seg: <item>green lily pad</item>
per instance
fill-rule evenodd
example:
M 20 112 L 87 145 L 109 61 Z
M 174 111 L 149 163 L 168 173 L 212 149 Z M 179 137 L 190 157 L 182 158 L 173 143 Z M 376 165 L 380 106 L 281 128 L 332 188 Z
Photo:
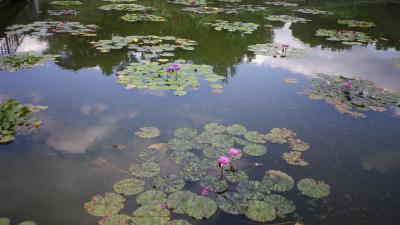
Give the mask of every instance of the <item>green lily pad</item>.
M 293 188 L 294 184 L 294 181 L 292 177 L 285 173 L 281 171 L 273 170 L 267 170 L 265 174 L 262 181 L 263 190 L 269 193 L 272 191 L 278 192 L 282 192 L 289 191 Z
M 304 142 L 299 139 L 290 138 L 288 139 L 290 146 L 290 148 L 294 151 L 304 151 L 308 150 L 310 146 L 308 146 L 310 145 Z
M 225 192 L 228 188 L 228 184 L 226 180 L 221 180 L 220 176 L 215 174 L 209 174 L 201 178 L 200 185 L 204 187 L 206 187 L 211 191 L 215 191 L 213 192 L 220 193 Z
M 186 205 L 185 210 L 187 215 L 196 219 L 206 219 L 212 216 L 217 210 L 217 206 L 215 202 L 215 201 L 210 198 L 202 196 L 196 195 L 196 197 L 192 198 L 191 198 L 187 201 L 185 205 Z
M 140 131 L 136 131 L 135 134 L 137 136 L 144 138 L 154 138 L 159 136 L 160 134 L 160 130 L 158 128 L 152 127 L 143 127 L 138 130 Z
M 241 194 L 245 199 L 254 200 L 261 200 L 265 197 L 263 193 L 262 192 L 262 184 L 258 181 L 249 181 L 245 182 L 242 182 L 237 185 L 236 189 L 240 195 Z
M 233 146 L 235 142 L 235 139 L 231 136 L 223 134 L 216 134 L 212 136 L 209 144 L 216 148 L 225 148 L 225 149 L 229 148 Z
M 372 22 L 365 21 L 351 20 L 353 19 L 345 20 L 340 20 L 340 19 L 336 22 L 339 24 L 348 25 L 346 26 L 353 27 L 370 27 L 377 26 Z
M 149 190 L 149 191 L 144 192 L 137 196 L 136 201 L 138 204 L 143 205 L 154 205 L 161 206 L 165 204 L 167 200 L 167 196 L 164 192 L 160 191 L 153 190 Z
M 220 134 L 224 132 L 225 132 L 226 129 L 227 128 L 222 125 L 217 123 L 209 123 L 204 126 L 205 132 L 208 132 L 210 134 Z
M 240 215 L 244 213 L 248 206 L 248 201 L 239 194 L 234 192 L 227 192 L 225 193 L 217 196 L 216 202 L 219 208 L 226 213 L 232 214 L 235 215 Z
M 287 139 L 290 138 L 292 138 L 296 136 L 296 133 L 288 129 L 284 128 L 272 128 L 270 132 L 265 135 L 266 140 L 271 142 L 272 143 L 277 143 L 282 144 L 287 143 Z
M 295 7 L 299 5 L 297 3 L 293 3 L 284 1 L 267 1 L 265 2 L 264 3 L 264 4 L 276 6 L 291 7 Z
M 247 155 L 254 156 L 261 156 L 267 153 L 267 149 L 266 147 L 259 144 L 248 144 L 243 148 L 243 152 L 247 154 Z
M 275 209 L 277 216 L 281 218 L 286 218 L 288 214 L 289 214 L 293 213 L 296 209 L 296 207 L 292 201 L 290 201 L 285 197 L 281 195 L 273 194 L 271 195 L 267 195 L 264 200 L 266 202 L 273 206 Z
M 115 3 L 117 4 L 112 4 L 100 6 L 99 9 L 102 10 L 109 11 L 109 10 L 128 11 L 143 11 L 154 10 L 152 9 L 154 8 L 141 5 L 130 3 Z
M 184 151 L 191 150 L 193 147 L 193 143 L 191 141 L 184 139 L 176 138 L 169 140 L 169 145 L 171 149 L 179 151 Z
M 185 185 L 185 181 L 181 178 L 175 175 L 172 174 L 167 176 L 162 177 L 160 176 L 155 178 L 152 182 L 152 186 L 157 190 L 169 193 L 175 192 L 182 189 Z
M 270 21 L 280 21 L 284 23 L 306 23 L 310 21 L 312 21 L 311 20 L 299 17 L 297 17 L 286 15 L 271 15 L 267 17 L 264 18 Z
M 165 159 L 166 151 L 154 150 L 144 150 L 139 153 L 139 158 L 144 161 L 150 161 L 157 162 L 162 160 Z
M 139 163 L 135 163 L 131 165 L 129 169 L 132 175 L 139 177 L 148 178 L 156 176 L 160 171 L 160 166 L 157 164 L 153 162 L 149 161 L 144 161 L 146 162 Z
M 249 204 L 248 208 L 245 214 L 249 219 L 260 222 L 265 222 L 272 221 L 276 219 L 276 211 L 274 207 L 270 204 L 264 201 L 255 200 L 251 200 L 248 204 Z
M 265 44 L 257 44 L 248 46 L 247 50 L 256 53 L 254 54 L 275 57 L 279 56 L 281 58 L 289 59 L 300 58 L 304 56 L 305 54 L 305 50 L 303 49 L 292 47 L 291 46 L 278 43 L 269 43 Z
M 203 149 L 203 155 L 208 158 L 213 159 L 217 159 L 219 157 L 227 154 L 227 150 L 223 148 L 214 148 L 210 146 Z
M 235 171 L 233 171 L 227 170 L 225 173 L 225 178 L 229 181 L 233 183 L 240 183 L 244 182 L 245 183 L 249 181 L 249 179 L 248 175 L 244 172 L 239 170 Z
M 289 152 L 285 152 L 282 154 L 282 158 L 289 164 L 291 165 L 304 166 L 308 166 L 309 164 L 308 162 L 301 158 L 302 154 L 302 152 L 295 151 L 291 151 Z
M 189 128 L 180 128 L 176 130 L 174 134 L 175 134 L 175 137 L 183 139 L 190 139 L 188 140 L 194 139 L 197 135 L 197 130 Z
M 182 5 L 193 6 L 206 5 L 206 0 L 170 0 L 167 2 L 174 4 Z
M 102 218 L 99 222 L 99 225 L 130 225 L 131 223 L 131 217 L 128 216 L 123 214 L 116 214 L 111 216 Z
M 169 149 L 169 145 L 166 143 L 156 143 L 158 144 L 153 144 L 149 146 L 148 147 L 149 150 L 158 151 L 167 151 Z
M 60 55 L 40 54 L 31 53 L 27 52 L 29 53 L 23 53 L 13 54 L 5 56 L 0 57 L 0 70 L 5 70 L 11 72 L 21 69 L 28 69 L 41 65 L 50 60 L 54 60 L 56 58 Z
M 226 129 L 226 131 L 230 134 L 239 136 L 242 135 L 246 134 L 247 130 L 245 127 L 239 124 L 235 124 L 228 126 Z
M 128 179 L 124 179 L 114 184 L 113 188 L 116 193 L 127 195 L 135 195 L 140 193 L 144 191 L 144 186 L 145 182 L 141 180 L 134 178 L 130 178 Z
M 354 42 L 359 42 L 364 43 L 371 42 L 372 40 L 369 36 L 362 32 L 359 32 L 347 30 L 336 30 L 322 29 L 318 29 L 315 34 L 317 36 L 323 37 L 327 37 L 326 40 L 334 41 L 347 42 L 347 43 Z
M 187 161 L 183 163 L 183 166 L 181 171 L 180 172 L 180 176 L 186 180 L 191 181 L 198 181 L 207 174 L 206 173 L 206 172 L 202 166 L 199 161 L 194 161 Z
M 79 1 L 69 1 L 66 0 L 62 1 L 54 1 L 50 2 L 50 4 L 60 6 L 75 6 L 82 5 L 83 3 Z
M 187 221 L 182 219 L 175 219 L 170 221 L 166 224 L 169 225 L 190 225 L 192 224 Z
M 333 15 L 333 13 L 332 12 L 320 10 L 315 9 L 299 8 L 301 9 L 296 9 L 292 11 L 308 14 L 312 14 L 317 15 L 317 14 L 326 15 Z
M 197 197 L 195 196 L 197 195 L 190 191 L 178 191 L 169 195 L 168 198 L 167 202 L 168 208 L 172 209 L 172 212 L 182 214 L 186 213 L 186 203 L 191 199 Z
M 298 189 L 302 194 L 315 199 L 327 197 L 330 193 L 330 186 L 323 181 L 317 181 L 311 178 L 303 178 L 305 179 L 301 179 L 297 184 Z
M 85 209 L 90 215 L 103 217 L 106 216 L 110 216 L 116 214 L 124 207 L 124 203 L 125 199 L 120 195 L 115 193 L 105 193 L 103 197 L 102 195 L 97 195 L 92 198 L 91 201 L 85 203 L 84 206 Z
M 163 225 L 167 224 L 170 219 L 170 213 L 168 209 L 159 205 L 145 205 L 140 207 L 134 211 L 132 216 L 132 220 L 134 224 L 147 225 Z
M 214 27 L 214 30 L 220 31 L 222 30 L 226 30 L 230 32 L 240 32 L 246 34 L 250 34 L 254 32 L 259 26 L 259 24 L 252 23 L 234 22 L 230 22 L 222 20 L 215 20 L 213 24 L 210 25 Z
M 249 131 L 244 135 L 247 140 L 255 143 L 266 143 L 265 137 L 264 134 L 260 133 L 256 131 Z
M 10 220 L 7 218 L 0 218 L 0 225 L 10 225 Z
M 165 17 L 149 14 L 142 14 L 128 13 L 121 17 L 121 18 L 123 21 L 132 22 L 140 22 L 138 21 L 147 22 L 162 22 L 166 21 L 166 19 Z
M 170 158 L 172 162 L 178 165 L 182 165 L 185 162 L 193 160 L 198 160 L 198 157 L 194 154 L 192 152 L 184 151 L 174 151 L 170 154 Z

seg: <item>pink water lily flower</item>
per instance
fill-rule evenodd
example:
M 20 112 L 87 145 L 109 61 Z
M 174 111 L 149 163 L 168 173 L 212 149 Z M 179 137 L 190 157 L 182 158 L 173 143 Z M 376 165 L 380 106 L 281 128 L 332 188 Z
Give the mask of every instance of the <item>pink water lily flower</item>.
M 235 148 L 230 148 L 229 151 L 230 152 L 228 152 L 231 157 L 235 157 L 239 155 L 240 154 L 240 150 Z
M 204 187 L 201 191 L 201 193 L 203 196 L 207 196 L 209 193 L 209 188 L 208 187 Z
M 351 89 L 353 86 L 352 81 L 348 81 L 344 83 L 343 86 L 345 89 Z
M 229 166 L 230 164 L 230 159 L 226 156 L 221 156 L 218 158 L 218 162 L 220 166 L 220 167 Z

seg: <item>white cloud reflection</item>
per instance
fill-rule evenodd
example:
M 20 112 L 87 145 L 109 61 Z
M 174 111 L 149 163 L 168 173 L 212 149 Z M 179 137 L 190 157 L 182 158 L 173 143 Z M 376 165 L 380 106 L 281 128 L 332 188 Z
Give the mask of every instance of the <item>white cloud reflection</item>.
M 369 154 L 362 157 L 361 162 L 362 168 L 366 170 L 375 170 L 381 172 L 388 172 L 392 170 L 396 169 L 400 167 L 400 152 L 390 151 L 381 151 L 383 152 L 378 152 Z
M 40 41 L 38 37 L 30 36 L 24 36 L 24 37 L 20 45 L 18 46 L 17 51 L 18 52 L 26 52 L 31 51 L 38 52 L 42 52 L 48 49 L 48 43 L 45 41 Z
M 301 73 L 308 76 L 314 76 L 319 73 L 331 75 L 335 75 L 356 76 L 370 80 L 382 86 L 396 89 L 400 89 L 400 68 L 394 66 L 393 58 L 400 58 L 400 53 L 392 49 L 386 50 L 376 50 L 374 45 L 364 46 L 354 46 L 349 49 L 338 51 L 333 51 L 329 49 L 322 49 L 320 46 L 311 48 L 294 37 L 290 28 L 290 23 L 286 23 L 284 27 L 274 30 L 274 42 L 284 43 L 290 46 L 305 49 L 306 53 L 305 57 L 298 59 L 284 59 L 258 55 L 250 62 L 259 65 L 265 65 L 274 68 L 281 68 L 296 73 Z

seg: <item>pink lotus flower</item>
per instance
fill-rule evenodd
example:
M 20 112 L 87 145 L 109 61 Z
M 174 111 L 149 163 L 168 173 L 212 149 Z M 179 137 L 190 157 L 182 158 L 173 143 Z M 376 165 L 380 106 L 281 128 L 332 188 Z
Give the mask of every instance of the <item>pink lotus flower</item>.
M 208 187 L 204 187 L 201 191 L 201 193 L 203 196 L 207 196 L 209 193 L 209 188 Z
M 230 148 L 228 153 L 230 153 L 228 154 L 232 157 L 235 157 L 239 155 L 240 154 L 240 150 L 239 150 L 235 148 Z
M 343 86 L 345 89 L 351 89 L 353 86 L 352 81 L 348 81 L 344 83 Z
M 218 158 L 218 162 L 220 166 L 220 167 L 229 166 L 230 164 L 230 159 L 226 156 L 221 156 Z

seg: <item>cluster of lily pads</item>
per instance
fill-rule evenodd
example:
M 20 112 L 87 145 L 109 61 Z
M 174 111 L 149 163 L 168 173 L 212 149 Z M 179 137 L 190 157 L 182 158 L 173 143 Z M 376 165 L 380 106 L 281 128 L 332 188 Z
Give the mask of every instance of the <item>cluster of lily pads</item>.
M 21 127 L 31 128 L 35 128 L 40 127 L 41 121 L 37 119 L 30 118 L 31 112 L 41 109 L 31 105 L 24 105 L 20 103 L 14 99 L 9 99 L 0 104 L 0 144 L 8 143 L 13 141 L 16 134 Z
M 23 25 L 21 24 L 17 24 L 10 26 L 5 29 L 9 30 L 5 33 L 10 34 L 29 33 L 35 36 L 50 36 L 56 33 L 69 33 L 73 35 L 88 36 L 96 36 L 95 32 L 98 30 L 98 26 L 93 24 L 85 25 L 78 22 L 73 22 L 51 21 L 37 21 L 30 24 Z
M 113 187 L 114 192 L 108 192 L 103 195 L 97 195 L 84 204 L 84 208 L 93 216 L 101 217 L 99 225 L 124 224 L 162 225 L 179 224 L 191 225 L 188 221 L 181 219 L 172 219 L 173 215 L 186 215 L 198 220 L 211 218 L 219 209 L 225 213 L 233 215 L 244 215 L 251 220 L 261 222 L 266 222 L 289 217 L 296 211 L 295 203 L 282 194 L 292 190 L 296 186 L 300 193 L 313 199 L 319 199 L 327 197 L 330 193 L 330 186 L 323 181 L 307 178 L 300 179 L 296 184 L 294 179 L 286 173 L 278 170 L 267 170 L 261 180 L 252 180 L 246 172 L 250 169 L 237 166 L 240 159 L 248 157 L 257 157 L 265 155 L 266 151 L 265 143 L 269 142 L 282 144 L 288 142 L 293 151 L 303 151 L 309 146 L 295 138 L 296 133 L 284 128 L 275 128 L 266 134 L 256 131 L 249 131 L 243 126 L 239 124 L 230 125 L 226 127 L 217 123 L 205 124 L 203 132 L 190 128 L 180 128 L 174 131 L 174 137 L 167 143 L 160 143 L 152 144 L 145 150 L 139 152 L 139 161 L 132 164 L 129 168 L 129 172 L 133 177 L 118 181 Z M 136 196 L 137 207 L 131 215 L 119 214 L 126 201 L 130 206 L 131 196 Z M 158 136 L 160 131 L 156 128 L 146 128 L 139 130 L 141 134 L 146 133 L 145 138 Z M 163 170 L 160 165 L 165 165 L 169 168 L 174 165 L 181 170 L 176 174 L 161 174 Z M 195 192 L 197 186 L 201 189 L 200 193 Z M 148 184 L 152 186 L 147 190 Z
M 377 26 L 372 22 L 364 21 L 352 20 L 338 20 L 337 23 L 349 26 L 350 27 L 370 27 Z
M 304 50 L 299 48 L 291 47 L 290 46 L 285 44 L 275 43 L 270 44 L 266 43 L 267 44 L 257 44 L 248 46 L 248 51 L 254 52 L 256 54 L 260 55 L 276 57 L 285 58 L 296 58 L 304 56 L 305 51 Z
M 296 9 L 292 11 L 303 13 L 306 14 L 314 14 L 314 15 L 318 14 L 329 15 L 333 15 L 333 13 L 328 11 L 319 10 L 315 9 L 301 8 L 300 9 Z
M 234 14 L 239 13 L 245 11 L 254 12 L 263 11 L 269 8 L 264 6 L 258 5 L 244 4 L 240 5 L 234 4 L 232 5 L 226 5 L 223 7 L 211 7 L 207 6 L 189 7 L 182 8 L 183 11 L 186 11 L 201 14 L 216 14 L 220 13 L 227 14 Z
M 76 6 L 84 4 L 80 1 L 76 1 L 64 0 L 62 1 L 54 1 L 50 2 L 50 4 L 58 6 Z
M 51 16 L 65 16 L 72 15 L 76 15 L 79 13 L 75 10 L 71 9 L 67 9 L 63 10 L 47 10 L 48 15 Z
M 187 94 L 186 89 L 189 88 L 198 88 L 200 84 L 199 83 L 198 77 L 203 77 L 210 82 L 217 82 L 225 79 L 225 77 L 215 74 L 212 67 L 207 65 L 201 65 L 193 64 L 183 60 L 178 60 L 173 63 L 162 64 L 155 62 L 144 61 L 136 63 L 132 63 L 121 71 L 118 72 L 118 82 L 127 85 L 127 88 L 132 88 L 156 90 L 174 90 L 174 94 L 178 96 L 182 96 Z
M 290 22 L 293 23 L 305 23 L 311 21 L 311 20 L 299 17 L 297 17 L 286 15 L 271 15 L 267 17 L 264 18 L 270 21 L 280 21 L 286 23 Z
M 224 30 L 226 30 L 230 32 L 238 32 L 236 31 L 246 34 L 250 34 L 254 32 L 259 26 L 259 24 L 252 23 L 234 22 L 230 22 L 222 20 L 215 20 L 214 23 L 211 24 L 211 26 L 213 26 L 215 30 L 219 31 Z
M 264 4 L 278 6 L 291 7 L 295 7 L 299 5 L 296 3 L 292 3 L 284 1 L 267 1 L 263 3 L 266 3 Z
M 372 40 L 368 35 L 362 32 L 353 31 L 347 30 L 338 30 L 322 29 L 318 29 L 315 35 L 318 36 L 323 37 L 327 37 L 326 40 L 335 41 L 339 41 L 343 43 L 344 44 L 362 44 L 367 42 L 371 42 Z
M 0 218 L 0 225 L 10 225 L 11 223 L 10 219 L 6 218 L 2 217 L 4 218 Z M 38 225 L 33 221 L 24 221 L 17 224 L 18 225 Z
M 113 36 L 111 40 L 100 40 L 96 42 L 91 42 L 95 48 L 103 52 L 109 52 L 114 49 L 121 49 L 126 47 L 130 50 L 143 54 L 144 59 L 152 59 L 160 57 L 171 57 L 175 54 L 171 52 L 177 49 L 188 50 L 194 50 L 193 46 L 197 44 L 195 41 L 187 39 L 178 38 L 171 36 L 161 36 L 149 35 L 147 36 Z M 160 62 L 164 62 L 168 61 L 168 59 L 159 59 Z
M 309 98 L 315 100 L 324 100 L 329 103 L 334 105 L 336 109 L 343 113 L 346 113 L 358 117 L 365 117 L 365 115 L 361 112 L 370 110 L 379 112 L 383 112 L 387 106 L 400 107 L 400 93 L 395 91 L 378 87 L 376 84 L 370 81 L 358 78 L 349 78 L 341 76 L 336 76 L 320 75 L 316 78 L 314 78 L 310 81 L 309 86 L 305 91 Z
M 107 11 L 111 10 L 126 11 L 144 11 L 153 10 L 153 7 L 150 7 L 137 4 L 129 3 L 123 4 L 125 3 L 119 3 L 115 4 L 112 4 L 101 6 L 100 5 L 99 9 Z
M 207 3 L 207 1 L 205 0 L 172 0 L 168 1 L 169 3 L 181 5 L 191 6 L 195 6 L 206 5 Z
M 25 53 L 19 53 L 3 56 L 0 57 L 0 70 L 5 70 L 11 72 L 15 71 L 19 69 L 29 69 L 39 65 L 45 63 L 46 61 L 53 60 L 58 57 L 58 55 L 44 54 L 38 54 L 27 52 Z
M 147 22 L 145 21 L 157 22 L 161 22 L 166 21 L 166 19 L 165 17 L 149 14 L 139 14 L 129 13 L 131 14 L 127 14 L 121 17 L 122 20 L 129 22 L 136 22 L 140 21 Z
M 120 3 L 123 3 L 134 2 L 137 0 L 101 0 L 104 2 Z

